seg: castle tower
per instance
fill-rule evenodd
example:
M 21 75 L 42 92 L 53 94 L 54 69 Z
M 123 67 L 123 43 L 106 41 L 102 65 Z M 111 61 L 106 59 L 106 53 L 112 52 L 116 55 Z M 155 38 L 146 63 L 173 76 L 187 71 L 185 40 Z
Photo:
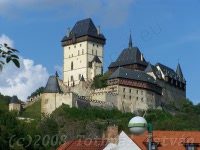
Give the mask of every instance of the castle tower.
M 19 101 L 17 96 L 14 95 L 11 100 L 9 104 L 9 111 L 16 111 L 20 112 L 21 110 L 21 106 L 20 101 Z
M 106 40 L 103 34 L 100 33 L 100 26 L 98 26 L 98 30 L 95 26 L 93 22 L 89 17 L 88 19 L 82 20 L 77 22 L 74 26 L 71 32 L 69 28 L 67 30 L 67 35 L 63 38 L 61 42 L 64 50 L 64 55 L 63 76 L 63 80 L 64 84 L 71 86 L 72 86 L 73 82 L 75 85 L 78 84 L 83 74 L 85 81 L 92 80 L 95 76 L 103 73 L 103 61 L 104 47 Z

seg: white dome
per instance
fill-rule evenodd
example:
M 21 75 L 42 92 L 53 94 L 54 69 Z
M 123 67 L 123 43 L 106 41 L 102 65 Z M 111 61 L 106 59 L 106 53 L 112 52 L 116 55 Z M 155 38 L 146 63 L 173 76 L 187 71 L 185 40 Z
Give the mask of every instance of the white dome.
M 129 122 L 128 126 L 131 133 L 138 136 L 144 134 L 147 129 L 147 125 L 148 127 L 147 122 L 143 117 L 137 116 L 135 117 L 133 117 Z

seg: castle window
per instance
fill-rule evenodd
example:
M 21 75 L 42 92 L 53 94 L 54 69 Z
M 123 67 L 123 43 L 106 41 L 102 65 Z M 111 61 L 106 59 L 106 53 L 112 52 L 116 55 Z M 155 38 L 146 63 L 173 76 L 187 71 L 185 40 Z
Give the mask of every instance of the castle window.
M 131 100 L 131 96 L 129 96 L 130 101 Z
M 125 99 L 125 95 L 123 95 L 124 100 Z
M 125 92 L 125 88 L 123 88 L 123 92 Z
M 79 81 L 81 78 L 81 74 L 79 74 Z
M 78 49 L 78 55 L 80 55 L 80 51 Z
M 71 62 L 71 70 L 73 70 L 73 62 Z
M 94 43 L 93 46 L 94 48 Z
M 70 54 L 69 57 L 70 59 Z
M 82 54 L 84 54 L 84 49 L 82 49 Z
M 138 94 L 138 90 L 137 89 L 136 94 Z
M 93 48 L 92 50 L 92 56 L 93 54 Z
M 74 48 L 76 48 L 76 45 L 74 45 Z
M 80 48 L 82 46 L 80 43 Z
M 141 91 L 141 95 L 143 95 L 143 91 Z
M 73 81 L 73 76 L 71 76 L 71 81 Z
M 70 47 L 69 48 L 70 50 Z
M 72 56 L 73 58 L 73 53 Z
M 129 93 L 133 92 L 131 91 L 133 90 L 129 89 Z
M 97 46 L 98 48 L 98 45 Z
M 96 56 L 97 54 L 97 49 L 96 51 Z
M 141 102 L 143 102 L 143 98 L 141 98 Z
M 138 97 L 136 97 L 136 100 L 138 100 Z

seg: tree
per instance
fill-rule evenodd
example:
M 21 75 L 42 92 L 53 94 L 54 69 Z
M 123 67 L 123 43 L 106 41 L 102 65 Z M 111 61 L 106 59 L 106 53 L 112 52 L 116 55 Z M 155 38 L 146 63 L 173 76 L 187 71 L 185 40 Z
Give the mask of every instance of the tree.
M 107 85 L 107 79 L 111 74 L 112 73 L 108 71 L 103 74 L 105 75 L 96 75 L 94 78 L 94 80 L 91 86 L 91 87 L 95 89 L 100 88 L 106 87 Z
M 11 61 L 15 64 L 15 66 L 19 68 L 20 67 L 19 58 L 18 56 L 13 53 L 18 52 L 19 52 L 19 51 L 10 47 L 6 44 L 4 42 L 3 46 L 1 43 L 0 46 L 0 72 L 3 68 L 3 64 L 4 66 L 5 62 L 8 63 Z

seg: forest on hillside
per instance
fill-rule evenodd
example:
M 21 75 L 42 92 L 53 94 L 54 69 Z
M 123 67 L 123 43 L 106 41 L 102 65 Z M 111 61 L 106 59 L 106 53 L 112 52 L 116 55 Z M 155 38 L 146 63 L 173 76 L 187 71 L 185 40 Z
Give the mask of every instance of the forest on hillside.
M 66 141 L 70 141 L 76 138 L 101 138 L 102 133 L 108 126 L 113 125 L 117 125 L 119 131 L 123 130 L 129 133 L 127 125 L 130 119 L 135 116 L 133 113 L 123 113 L 115 109 L 111 110 L 97 109 L 98 108 L 83 109 L 71 108 L 67 105 L 63 105 L 57 109 L 49 116 L 43 116 L 39 117 L 31 111 L 36 110 L 35 107 L 39 107 L 39 103 L 30 111 L 27 110 L 32 108 L 28 108 L 24 112 L 26 112 L 26 117 L 32 118 L 36 119 L 34 121 L 28 122 L 16 119 L 19 116 L 23 116 L 23 113 L 9 112 L 8 107 L 9 101 L 11 97 L 0 95 L 0 149 L 4 149 L 23 150 L 27 149 L 30 150 L 36 149 L 43 150 L 51 150 L 55 149 L 59 146 Z M 154 130 L 181 130 L 200 131 L 200 104 L 194 105 L 191 101 L 187 99 L 182 99 L 180 108 L 178 109 L 179 113 L 173 115 L 166 112 L 162 110 L 147 110 L 146 113 L 141 111 L 141 115 L 145 114 L 145 118 L 147 122 L 153 125 Z M 40 113 L 38 109 L 35 113 Z M 41 117 L 43 118 L 41 121 Z

